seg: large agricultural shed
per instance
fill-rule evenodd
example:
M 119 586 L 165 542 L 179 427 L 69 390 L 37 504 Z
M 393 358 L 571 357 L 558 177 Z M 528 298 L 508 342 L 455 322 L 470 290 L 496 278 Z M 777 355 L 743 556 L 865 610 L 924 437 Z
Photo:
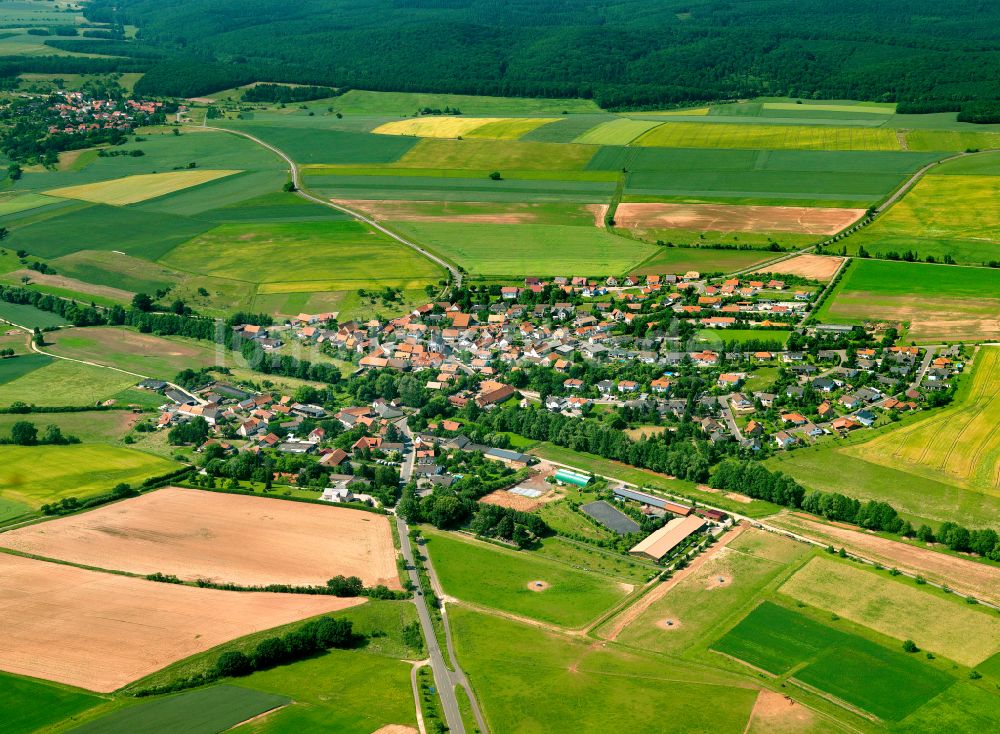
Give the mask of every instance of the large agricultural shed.
M 591 479 L 586 475 L 564 469 L 558 469 L 555 474 L 554 477 L 557 482 L 583 487 L 588 485 Z
M 706 525 L 706 521 L 702 518 L 693 515 L 673 519 L 662 528 L 656 531 L 632 548 L 628 553 L 655 561 L 659 561 L 688 537 L 702 528 Z
M 614 489 L 615 496 L 621 498 L 638 502 L 649 506 L 668 511 L 674 514 L 682 516 L 687 516 L 692 513 L 693 507 L 679 503 L 674 502 L 646 493 L 634 490 L 623 488 Z

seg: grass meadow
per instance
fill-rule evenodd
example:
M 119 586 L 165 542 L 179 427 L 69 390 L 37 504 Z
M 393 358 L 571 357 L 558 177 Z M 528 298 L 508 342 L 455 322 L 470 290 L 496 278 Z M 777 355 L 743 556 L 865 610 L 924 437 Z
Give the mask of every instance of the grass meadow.
M 862 246 L 875 256 L 891 251 L 913 250 L 923 259 L 931 255 L 939 261 L 949 254 L 957 263 L 978 265 L 1000 260 L 1000 211 L 995 204 L 1000 196 L 1000 175 L 929 175 L 924 177 L 898 202 L 871 225 L 847 240 L 848 250 L 853 254 Z
M 533 224 L 473 224 L 406 222 L 391 222 L 394 228 L 462 266 L 473 276 L 506 276 L 522 279 L 525 275 L 549 275 L 570 274 L 598 276 L 609 273 L 624 273 L 654 252 L 654 247 L 645 243 L 615 236 L 593 226 L 572 226 Z
M 428 531 L 426 551 L 431 558 L 446 594 L 468 602 L 570 628 L 581 627 L 624 598 L 626 592 L 612 579 L 602 574 L 578 570 L 569 564 L 542 557 L 531 552 L 508 550 L 478 541 L 468 540 L 438 532 Z M 536 581 L 543 581 L 550 586 L 540 591 L 529 588 L 529 584 Z
M 598 145 L 627 145 L 644 133 L 657 126 L 660 122 L 645 120 L 637 120 L 625 118 L 619 118 L 601 124 L 581 134 L 574 142 Z
M 441 277 L 441 269 L 412 250 L 356 221 L 224 224 L 174 249 L 163 260 L 164 264 L 182 271 L 246 282 L 271 285 L 261 292 L 332 291 L 384 285 L 420 287 Z
M 34 423 L 42 431 L 46 425 L 57 425 L 65 435 L 74 435 L 86 443 L 93 442 L 118 443 L 126 433 L 130 425 L 137 416 L 126 410 L 96 410 L 94 411 L 81 411 L 27 415 L 21 414 L 0 414 L 0 437 L 7 437 L 13 424 L 18 421 L 28 420 Z M 162 403 L 163 396 L 157 396 Z
M 0 319 L 32 329 L 37 327 L 42 328 L 67 325 L 66 321 L 56 314 L 38 309 L 28 305 L 16 304 L 5 302 L 0 302 Z
M 446 107 L 457 108 L 467 115 L 552 115 L 567 112 L 574 116 L 580 113 L 597 113 L 601 111 L 592 100 L 501 97 L 448 94 L 399 92 L 378 92 L 359 90 L 351 90 L 335 100 L 335 109 L 346 115 L 411 115 L 423 108 L 442 109 Z
M 832 612 L 851 621 L 896 639 L 913 639 L 920 648 L 973 668 L 1000 650 L 1000 619 L 990 610 L 968 604 L 960 597 L 945 594 L 935 589 L 913 585 L 913 580 L 897 578 L 846 562 L 820 556 L 814 558 L 781 586 L 779 593 L 812 606 Z
M 745 729 L 758 692 L 734 676 L 674 659 L 667 664 L 619 648 L 596 645 L 591 641 L 559 635 L 459 607 L 449 608 L 459 659 L 474 688 L 491 731 L 499 733 L 540 734 L 559 730 L 595 734 L 613 729 L 624 732 L 659 731 L 667 720 L 672 730 L 741 734 Z
M 859 323 L 882 320 L 908 324 L 906 337 L 917 342 L 934 343 L 976 340 L 1000 337 L 1000 322 L 995 318 L 1000 308 L 1000 270 L 861 259 L 855 259 L 834 291 L 815 315 L 823 323 Z
M 8 734 L 31 734 L 52 725 L 72 718 L 102 703 L 101 697 L 68 687 L 0 672 L 0 708 L 4 713 L 4 731 Z
M 763 250 L 726 250 L 692 247 L 658 247 L 650 257 L 633 267 L 630 273 L 639 275 L 662 274 L 681 274 L 692 270 L 701 273 L 728 273 L 746 269 L 775 258 L 775 253 Z
M 14 381 L 28 374 L 33 371 L 49 364 L 53 361 L 51 357 L 39 354 L 21 354 L 14 357 L 0 360 L 0 385 Z
M 57 360 L 0 385 L 0 406 L 8 406 L 15 402 L 47 407 L 60 406 L 88 406 L 107 399 L 138 382 L 138 378 L 97 367 L 61 360 Z
M 521 142 L 478 140 L 445 140 L 425 139 L 420 141 L 398 159 L 396 166 L 408 168 L 443 168 L 497 171 L 512 170 L 579 170 L 585 167 L 597 150 L 594 146 L 537 142 Z
M 805 615 L 768 602 L 763 602 L 713 645 L 713 649 L 778 676 L 792 675 L 795 679 L 885 720 L 898 721 L 916 710 L 954 683 L 955 679 L 941 670 L 943 666 L 888 648 L 852 633 L 816 621 Z
M 77 444 L 66 446 L 0 446 L 0 498 L 19 502 L 35 508 L 68 497 L 81 498 L 110 490 L 116 485 L 123 482 L 135 485 L 149 477 L 165 474 L 180 467 L 176 462 L 128 448 L 99 444 Z

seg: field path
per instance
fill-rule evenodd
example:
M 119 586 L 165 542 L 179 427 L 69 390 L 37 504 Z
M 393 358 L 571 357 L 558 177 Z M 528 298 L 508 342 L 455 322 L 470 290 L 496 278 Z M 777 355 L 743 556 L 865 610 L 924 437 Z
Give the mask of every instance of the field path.
M 455 288 L 460 288 L 462 283 L 462 272 L 459 268 L 359 212 L 314 195 L 303 189 L 300 171 L 297 163 L 285 152 L 255 136 L 243 131 L 204 125 L 201 125 L 205 129 L 224 132 L 244 137 L 273 152 L 285 161 L 288 166 L 297 195 L 315 203 L 334 209 L 368 225 L 403 245 L 414 250 L 428 259 L 444 268 L 450 273 L 451 281 Z

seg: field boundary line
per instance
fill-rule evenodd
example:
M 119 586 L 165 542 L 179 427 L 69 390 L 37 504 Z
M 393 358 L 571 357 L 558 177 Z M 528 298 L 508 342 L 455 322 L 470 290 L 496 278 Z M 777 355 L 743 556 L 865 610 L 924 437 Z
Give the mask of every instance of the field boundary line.
M 280 149 L 247 132 L 202 124 L 203 129 L 224 132 L 244 137 L 273 152 L 288 164 L 291 177 L 297 195 L 313 202 L 344 213 L 388 236 L 399 243 L 414 250 L 428 259 L 446 269 L 449 273 L 455 288 L 460 288 L 462 283 L 462 272 L 458 267 L 451 264 L 417 244 L 359 212 L 314 195 L 303 188 L 300 170 L 297 164 L 290 156 Z M 442 297 L 447 291 L 449 286 L 445 286 L 442 292 Z

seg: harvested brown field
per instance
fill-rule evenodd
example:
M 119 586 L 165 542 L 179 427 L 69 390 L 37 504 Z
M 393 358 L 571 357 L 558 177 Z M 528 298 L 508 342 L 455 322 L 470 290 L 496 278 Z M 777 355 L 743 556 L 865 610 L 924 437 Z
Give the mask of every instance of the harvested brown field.
M 871 291 L 847 291 L 838 293 L 825 314 L 831 320 L 845 319 L 860 321 L 890 322 L 895 325 L 910 324 L 906 337 L 918 342 L 933 343 L 1000 338 L 1000 299 L 985 293 L 981 298 L 959 298 L 893 294 Z
M 959 593 L 973 596 L 995 604 L 1000 604 L 1000 568 L 971 560 L 887 539 L 874 534 L 831 523 L 821 522 L 801 513 L 784 512 L 767 520 L 767 524 L 843 548 L 848 552 L 911 574 L 919 574 L 933 583 L 946 584 Z
M 160 572 L 191 581 L 201 579 L 252 586 L 272 584 L 321 585 L 334 575 L 357 576 L 368 586 L 381 584 L 400 589 L 389 522 L 386 516 L 357 510 L 274 499 L 170 487 L 83 513 L 25 527 L 0 535 L 0 545 L 19 551 L 94 567 L 143 574 Z
M 331 199 L 331 202 L 362 213 L 378 221 L 489 224 L 564 224 L 604 226 L 604 216 L 609 206 L 602 204 L 572 204 L 481 202 L 418 201 L 402 200 L 361 200 Z
M 506 490 L 496 490 L 479 499 L 481 503 L 488 504 L 524 512 L 531 512 L 542 506 L 545 503 L 539 499 L 535 499 L 512 493 Z
M 829 281 L 846 258 L 808 254 L 802 254 L 767 267 L 766 272 L 776 274 L 789 274 L 820 281 Z
M 674 229 L 728 232 L 781 232 L 824 235 L 837 233 L 864 215 L 866 210 L 811 207 L 764 206 L 712 204 L 641 203 L 621 203 L 615 213 L 616 225 L 631 229 Z
M 50 680 L 99 692 L 110 692 L 170 664 L 232 639 L 302 619 L 355 606 L 366 601 L 359 598 L 222 591 L 148 581 L 0 553 L 0 599 L 6 643 L 0 648 L 0 670 Z

